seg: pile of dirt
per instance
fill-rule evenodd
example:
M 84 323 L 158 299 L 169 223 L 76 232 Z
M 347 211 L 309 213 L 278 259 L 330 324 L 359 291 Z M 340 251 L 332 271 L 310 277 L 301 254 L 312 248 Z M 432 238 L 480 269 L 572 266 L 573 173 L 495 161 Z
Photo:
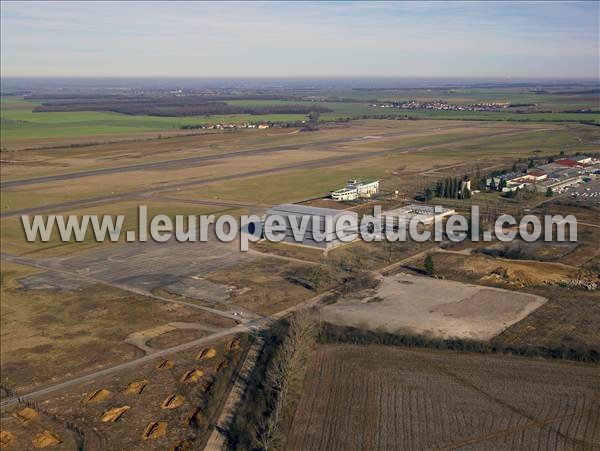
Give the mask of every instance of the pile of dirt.
M 45 430 L 37 434 L 32 441 L 34 447 L 39 448 L 45 448 L 56 445 L 61 443 L 61 442 L 57 435 L 47 430 Z
M 111 393 L 109 390 L 103 389 L 99 389 L 92 392 L 85 397 L 82 401 L 83 404 L 93 403 L 97 403 L 102 401 L 107 398 L 110 394 Z
M 37 412 L 33 409 L 29 407 L 26 407 L 21 410 L 17 412 L 13 413 L 13 416 L 21 422 L 25 424 L 37 419 L 39 416 Z
M 203 374 L 204 374 L 202 370 L 198 369 L 194 369 L 185 372 L 180 380 L 181 383 L 193 383 L 197 382 L 202 378 Z
M 7 447 L 15 443 L 16 438 L 15 438 L 14 434 L 8 431 L 2 430 L 4 431 L 0 431 L 0 447 Z
M 228 364 L 228 360 L 224 359 L 216 366 L 215 370 L 217 373 L 221 371 L 226 368 L 227 368 Z
M 173 444 L 169 449 L 169 451 L 189 451 L 193 449 L 193 444 L 188 440 L 182 440 L 184 441 L 179 441 Z
M 158 364 L 156 367 L 157 370 L 164 370 L 172 368 L 174 365 L 174 363 L 173 362 L 169 360 L 165 360 Z
M 501 283 L 517 288 L 538 285 L 558 285 L 568 280 L 579 280 L 583 277 L 578 273 L 576 269 L 559 263 L 554 263 L 531 261 L 518 261 L 478 256 L 470 256 L 462 258 L 462 256 L 445 256 L 448 267 L 461 268 L 466 272 L 474 274 L 484 280 Z
M 205 416 L 202 412 L 201 408 L 198 407 L 193 409 L 186 415 L 184 425 L 199 428 L 204 428 L 208 426 L 208 422 Z
M 174 409 L 179 407 L 184 403 L 185 399 L 183 396 L 176 394 L 168 396 L 163 402 L 162 402 L 160 407 L 163 409 Z
M 149 382 L 148 380 L 141 380 L 139 381 L 135 381 L 128 384 L 128 385 L 123 392 L 124 394 L 129 395 L 137 395 L 141 394 Z
M 581 289 L 592 291 L 598 290 L 600 286 L 599 287 L 599 283 L 588 279 L 573 279 L 569 280 L 564 280 L 558 283 L 560 286 L 568 288 Z
M 131 407 L 126 405 L 124 406 L 111 408 L 103 413 L 101 419 L 102 422 L 115 422 L 119 420 Z
M 227 348 L 229 351 L 233 351 L 237 350 L 241 347 L 241 343 L 239 339 L 237 338 L 235 338 L 227 344 Z
M 167 422 L 163 421 L 157 422 L 150 422 L 146 427 L 142 435 L 143 440 L 154 439 L 158 439 L 164 437 L 166 434 Z
M 197 360 L 207 360 L 213 358 L 217 355 L 217 353 L 216 349 L 212 348 L 205 348 L 197 354 L 196 359 Z

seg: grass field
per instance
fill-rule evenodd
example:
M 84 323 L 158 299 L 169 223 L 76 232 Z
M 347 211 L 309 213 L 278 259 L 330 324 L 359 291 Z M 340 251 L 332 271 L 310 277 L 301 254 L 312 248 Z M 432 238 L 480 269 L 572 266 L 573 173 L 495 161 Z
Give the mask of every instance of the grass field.
M 106 112 L 69 112 L 35 113 L 31 110 L 40 103 L 3 97 L 0 113 L 2 124 L 2 145 L 10 147 L 12 143 L 22 140 L 103 135 L 136 134 L 145 132 L 178 131 L 184 125 L 214 124 L 220 122 L 232 123 L 255 122 L 294 122 L 306 119 L 305 115 L 294 114 L 264 115 L 259 116 L 247 115 L 225 115 L 206 117 L 173 117 L 137 116 Z
M 598 399 L 597 366 L 511 357 L 371 346 L 325 345 L 319 347 L 304 384 L 304 391 L 295 414 L 285 450 L 340 449 L 594 449 L 600 445 L 600 405 Z

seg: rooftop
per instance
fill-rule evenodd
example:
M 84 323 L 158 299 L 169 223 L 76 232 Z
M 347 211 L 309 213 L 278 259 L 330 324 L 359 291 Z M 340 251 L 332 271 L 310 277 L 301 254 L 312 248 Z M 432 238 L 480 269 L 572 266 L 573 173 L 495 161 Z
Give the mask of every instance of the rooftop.
M 581 164 L 577 161 L 573 159 L 562 159 L 558 160 L 555 160 L 555 163 L 562 166 L 569 167 L 575 167 L 580 165 Z
M 546 175 L 546 172 L 545 172 L 541 170 L 533 169 L 535 170 L 528 171 L 528 173 L 527 174 L 532 176 L 539 177 Z
M 268 215 L 278 214 L 283 215 L 298 215 L 321 216 L 337 216 L 343 214 L 352 214 L 356 215 L 356 213 L 348 210 L 344 210 L 329 208 L 325 208 L 294 204 L 282 204 L 273 207 L 267 211 Z

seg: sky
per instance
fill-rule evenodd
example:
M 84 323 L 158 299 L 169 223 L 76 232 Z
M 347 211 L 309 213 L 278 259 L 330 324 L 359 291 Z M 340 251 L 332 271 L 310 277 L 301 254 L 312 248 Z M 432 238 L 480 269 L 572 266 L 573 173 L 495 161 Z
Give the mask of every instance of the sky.
M 2 0 L 1 5 L 1 73 L 3 77 L 31 76 L 36 77 L 307 77 L 465 77 L 599 79 L 600 2 L 318 2 L 222 2 L 19 2 Z

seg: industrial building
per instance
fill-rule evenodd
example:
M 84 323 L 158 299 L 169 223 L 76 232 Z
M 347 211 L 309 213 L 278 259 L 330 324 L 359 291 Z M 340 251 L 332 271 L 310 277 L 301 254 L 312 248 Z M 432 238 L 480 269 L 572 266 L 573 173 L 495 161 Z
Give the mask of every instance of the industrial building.
M 583 180 L 583 177 L 579 175 L 572 176 L 568 176 L 548 179 L 541 183 L 537 184 L 535 188 L 539 192 L 546 192 L 549 188 L 555 192 L 560 192 L 566 188 L 580 184 Z
M 312 247 L 327 251 L 346 243 L 342 241 L 337 237 L 337 233 L 342 233 L 346 235 L 354 234 L 356 240 L 358 232 L 358 217 L 357 213 L 351 211 L 291 204 L 282 204 L 269 209 L 266 214 L 264 220 L 264 231 L 266 234 L 269 230 L 268 217 L 276 215 L 283 218 L 286 226 L 284 243 Z M 307 216 L 309 217 L 307 228 L 305 233 L 301 241 L 294 240 L 294 230 L 292 224 L 292 220 L 297 229 L 302 223 L 302 219 Z M 355 220 L 354 225 L 337 224 L 337 230 L 336 225 L 338 218 L 343 215 L 351 215 Z M 326 232 L 326 225 L 328 222 L 333 226 L 326 235 L 325 240 L 320 241 L 316 240 L 313 234 L 313 224 L 317 226 L 315 229 L 315 234 L 321 234 Z M 313 217 L 316 217 L 315 222 L 313 223 Z M 274 227 L 270 231 L 275 231 Z
M 356 200 L 360 198 L 368 198 L 379 192 L 379 180 L 369 180 L 365 181 L 355 180 L 350 180 L 344 188 L 331 192 L 332 199 L 338 201 L 349 201 Z
M 381 217 L 382 225 L 386 225 L 388 221 L 393 223 L 394 227 L 397 227 L 401 222 L 407 227 L 412 218 L 418 215 L 422 216 L 421 221 L 424 224 L 432 224 L 437 219 L 455 214 L 455 210 L 451 208 L 446 208 L 442 207 L 439 213 L 435 212 L 434 206 L 411 204 L 406 206 L 382 212 Z

